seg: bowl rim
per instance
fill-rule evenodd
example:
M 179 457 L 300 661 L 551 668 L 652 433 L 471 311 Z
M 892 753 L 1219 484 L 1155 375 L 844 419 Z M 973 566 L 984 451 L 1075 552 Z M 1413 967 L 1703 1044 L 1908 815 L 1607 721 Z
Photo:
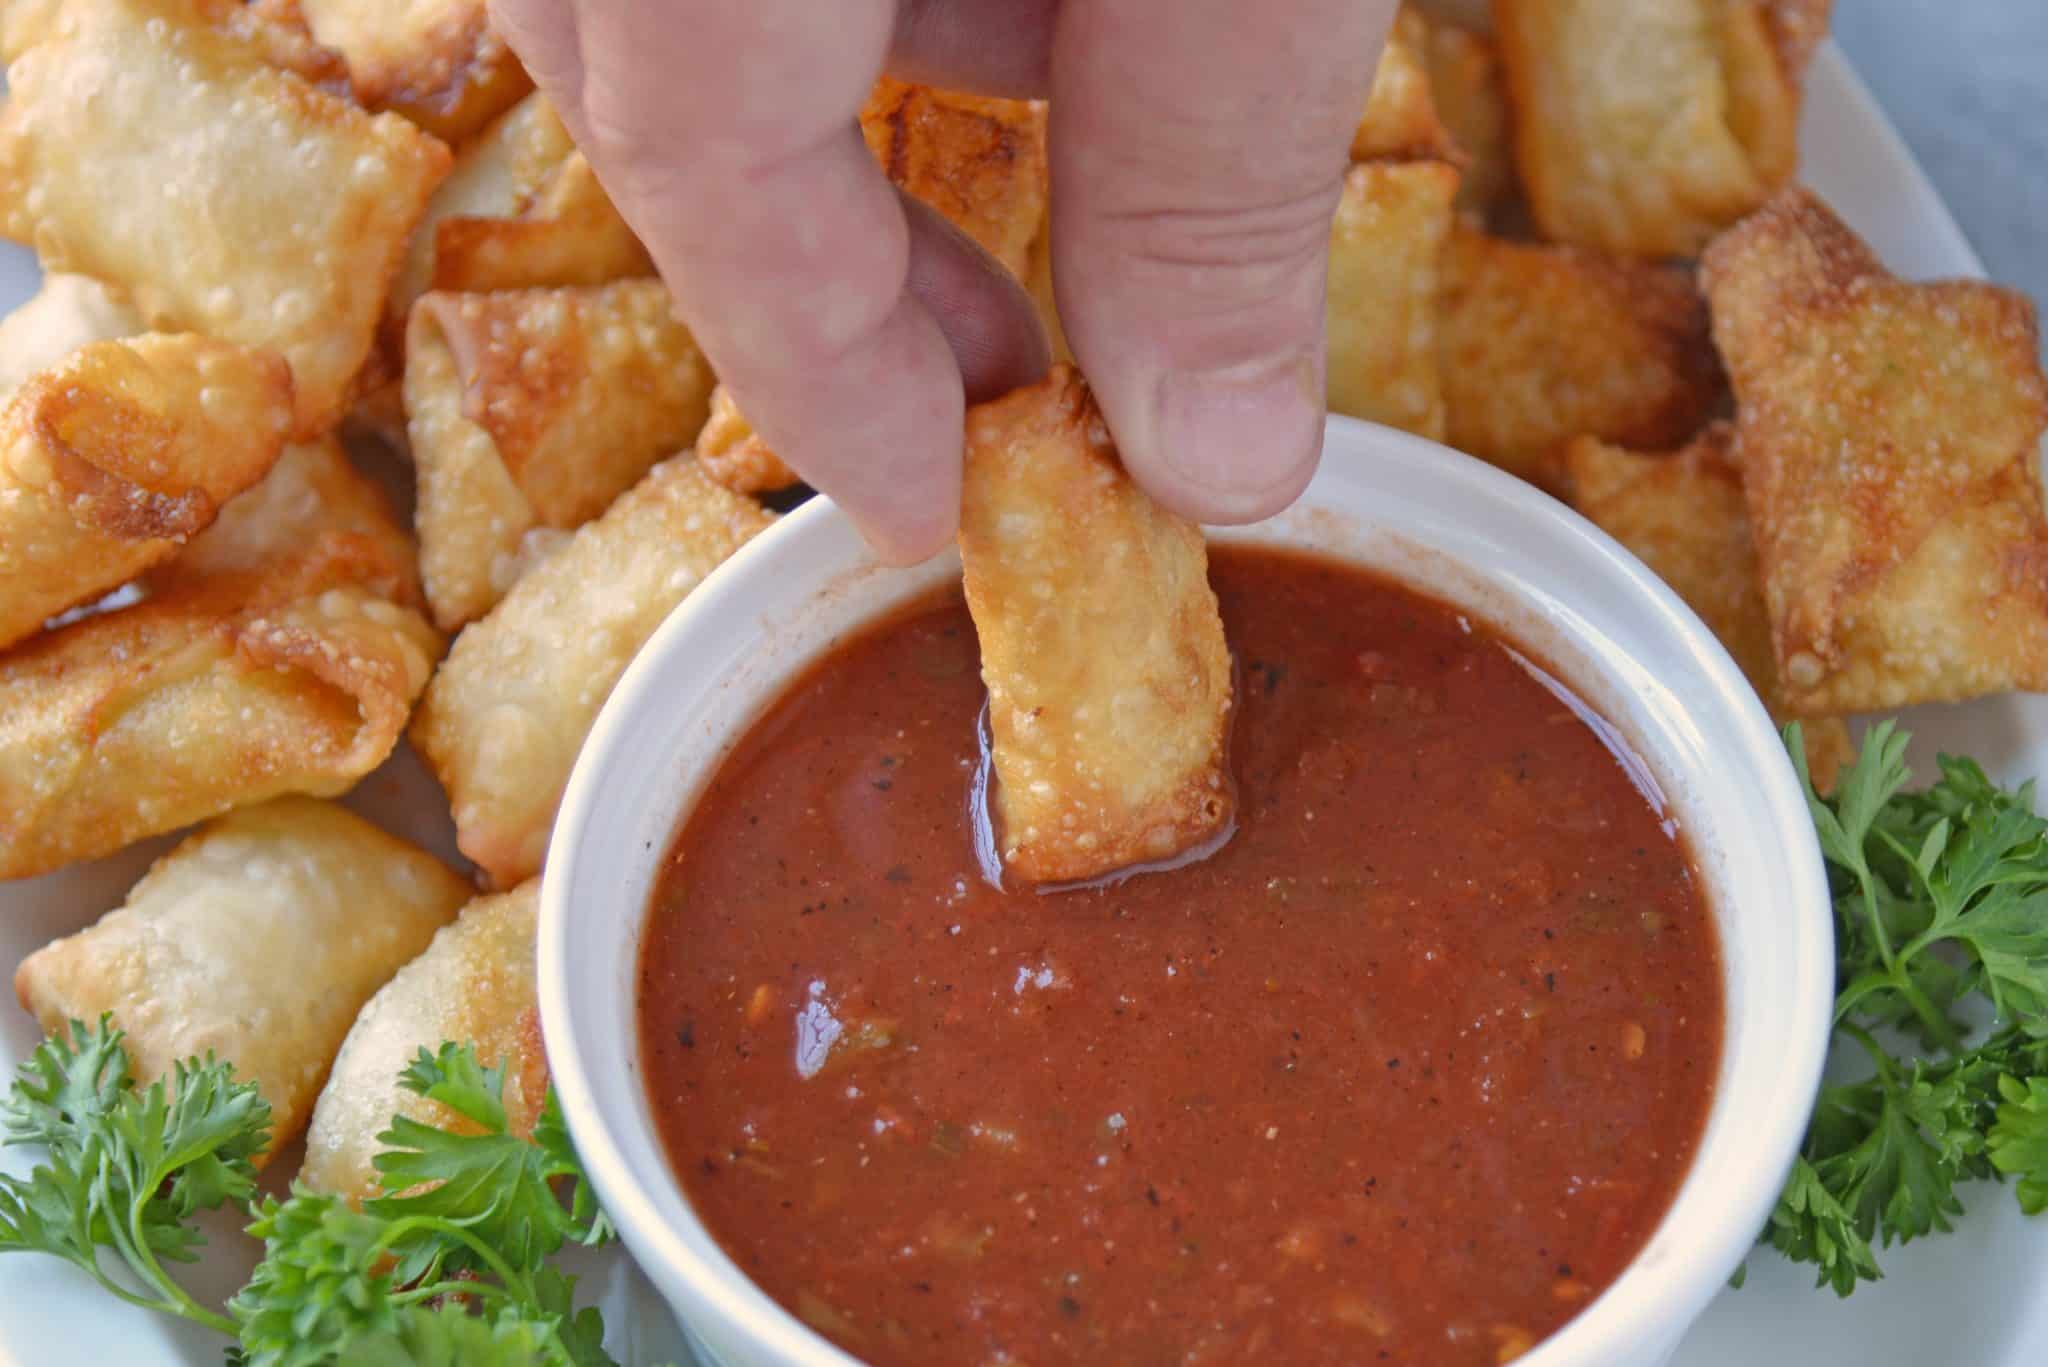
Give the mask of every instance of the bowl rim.
M 686 1213 L 689 1199 L 671 1170 L 649 1179 L 621 1149 L 612 1119 L 597 1104 L 576 1003 L 568 986 L 574 919 L 568 909 L 584 835 L 615 755 L 631 744 L 631 722 L 644 711 L 694 621 L 727 610 L 724 600 L 744 591 L 751 568 L 851 520 L 828 498 L 819 495 L 753 539 L 685 598 L 645 643 L 602 707 L 578 755 L 550 840 L 541 896 L 537 987 L 552 1076 L 580 1156 L 615 1224 L 638 1257 L 664 1265 L 696 1305 L 740 1330 L 755 1347 L 791 1362 L 857 1364 L 860 1360 L 818 1335 L 738 1269 L 711 1264 L 680 1239 L 652 1203 L 649 1180 L 673 1183 Z M 1833 994 L 1833 918 L 1817 838 L 1798 839 L 1785 842 L 1795 867 L 1784 869 L 1787 951 L 1803 972 L 1793 1011 L 1814 1027 L 1780 1043 L 1778 1097 L 1805 1102 L 1753 1120 L 1749 1142 L 1773 1164 L 1767 1175 L 1760 1158 L 1754 1188 L 1729 1194 L 1718 1221 L 1688 1242 L 1684 1262 L 1656 1270 L 1643 1259 L 1673 1219 L 1728 1096 L 1727 1057 L 1690 1169 L 1645 1245 L 1595 1300 L 1519 1360 L 1531 1366 L 1624 1361 L 1617 1353 L 1673 1347 L 1758 1237 L 1798 1147 L 1826 1059 Z M 1444 495 L 1506 504 L 1513 512 L 1557 522 L 1556 531 L 1592 553 L 1714 675 L 1715 692 L 1732 704 L 1742 764 L 1762 781 L 1750 794 L 1776 829 L 1811 829 L 1805 798 L 1774 723 L 1719 640 L 1660 578 L 1592 522 L 1518 477 L 1406 432 L 1332 415 L 1325 448 L 1365 445 L 1371 456 L 1416 468 L 1444 485 Z M 774 697 L 816 654 L 780 663 L 766 696 Z M 1734 979 L 1725 918 L 1717 913 L 1727 993 Z M 1260 541 L 1256 527 L 1222 529 L 1225 539 Z M 756 711 L 725 735 L 726 744 L 759 719 Z M 677 1311 L 687 1333 L 694 1319 Z M 868 619 L 848 616 L 848 629 Z

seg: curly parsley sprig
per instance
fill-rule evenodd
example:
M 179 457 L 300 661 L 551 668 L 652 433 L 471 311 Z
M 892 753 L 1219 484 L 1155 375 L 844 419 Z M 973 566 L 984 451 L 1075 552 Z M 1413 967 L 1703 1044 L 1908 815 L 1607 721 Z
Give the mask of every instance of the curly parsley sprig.
M 505 1070 L 483 1067 L 466 1044 L 422 1051 L 399 1079 L 408 1090 L 448 1107 L 467 1123 L 460 1134 L 398 1116 L 379 1139 L 387 1148 L 375 1160 L 385 1193 L 355 1209 L 339 1198 L 295 1187 L 287 1198 L 257 1197 L 255 1158 L 268 1144 L 270 1112 L 253 1083 L 236 1081 L 228 1064 L 210 1057 L 179 1064 L 170 1079 L 137 1089 L 121 1032 L 104 1019 L 45 1041 L 22 1067 L 0 1111 L 0 1142 L 42 1146 L 48 1158 L 26 1178 L 0 1174 L 0 1250 L 51 1253 L 79 1267 L 122 1300 L 197 1322 L 237 1340 L 229 1360 L 247 1367 L 529 1367 L 617 1367 L 601 1346 L 605 1327 L 595 1308 L 575 1306 L 574 1282 L 547 1261 L 568 1244 L 597 1245 L 612 1237 L 550 1089 L 531 1139 L 514 1134 L 503 1100 Z M 168 1273 L 167 1264 L 192 1262 L 204 1241 L 191 1217 L 226 1205 L 248 1212 L 265 1254 L 250 1281 L 221 1312 L 201 1305 Z
M 0 1251 L 42 1251 L 70 1261 L 123 1301 L 190 1319 L 231 1335 L 234 1322 L 196 1302 L 170 1274 L 165 1264 L 194 1262 L 206 1239 L 191 1221 L 196 1212 L 247 1202 L 255 1189 L 254 1158 L 268 1142 L 270 1111 L 254 1084 L 235 1082 L 228 1064 L 209 1056 L 177 1064 L 170 1079 L 136 1089 L 121 1034 L 104 1016 L 95 1027 L 73 1021 L 68 1032 L 45 1041 L 21 1068 L 16 1083 L 0 1108 L 0 1142 L 42 1145 L 48 1157 L 27 1179 L 0 1174 Z
M 1871 727 L 1855 764 L 1826 799 L 1812 788 L 1797 725 L 1785 733 L 1827 862 L 1836 919 L 1838 970 L 1834 1029 L 1868 1058 L 1868 1076 L 1823 1088 L 1798 1159 L 1762 1238 L 1788 1257 L 1817 1265 L 1819 1283 L 1843 1295 L 1882 1275 L 1874 1248 L 1950 1230 L 1964 1208 L 1956 1186 L 1969 1179 L 2012 1175 L 2022 1206 L 2032 1214 L 2048 1205 L 2048 823 L 2033 811 L 2033 785 L 2000 790 L 1974 762 L 1943 756 L 1939 781 L 1923 791 L 1907 793 L 1906 735 L 1888 721 Z M 1960 1010 L 1973 996 L 1988 1003 L 1998 1027 L 1973 1047 Z M 1927 1056 L 1906 1058 L 1883 1043 L 1896 1030 L 1916 1038 Z
M 512 1133 L 503 1101 L 504 1069 L 482 1067 L 469 1047 L 445 1043 L 437 1053 L 423 1050 L 400 1076 L 406 1089 L 451 1108 L 474 1128 L 460 1135 L 400 1116 L 377 1138 L 387 1148 L 374 1160 L 386 1193 L 355 1210 L 335 1197 L 296 1188 L 286 1200 L 265 1199 L 249 1231 L 265 1241 L 265 1259 L 231 1305 L 248 1367 L 319 1367 L 336 1359 L 325 1345 L 373 1341 L 390 1344 L 437 1332 L 424 1319 L 445 1313 L 450 1304 L 474 1306 L 505 1341 L 502 1353 L 531 1338 L 534 1355 L 504 1360 L 562 1365 L 610 1363 L 601 1348 L 602 1324 L 594 1310 L 573 1310 L 573 1282 L 546 1264 L 567 1243 L 597 1245 L 611 1238 L 550 1091 L 532 1141 Z M 558 1178 L 572 1193 L 566 1207 L 555 1193 Z

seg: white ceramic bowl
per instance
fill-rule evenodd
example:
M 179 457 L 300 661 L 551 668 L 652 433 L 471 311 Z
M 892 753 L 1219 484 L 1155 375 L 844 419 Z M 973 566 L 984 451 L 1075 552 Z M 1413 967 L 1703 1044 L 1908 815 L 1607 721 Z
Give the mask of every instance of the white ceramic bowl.
M 1533 648 L 1627 736 L 1687 832 L 1718 924 L 1727 976 L 1725 1041 L 1715 1099 L 1695 1163 L 1664 1220 L 1634 1263 L 1587 1309 L 1523 1360 L 1530 1367 L 1638 1367 L 1663 1360 L 1752 1245 L 1792 1159 L 1819 1081 L 1832 997 L 1832 918 L 1809 816 L 1772 724 L 1722 647 L 1670 591 L 1613 541 L 1545 495 L 1478 462 L 1388 429 L 1332 419 L 1321 471 L 1295 509 L 1259 527 L 1215 531 L 1215 539 L 1306 547 L 1380 571 L 1449 601 Z M 761 536 L 688 597 L 643 650 L 604 707 L 570 781 L 549 849 L 540 931 L 540 1001 L 553 1074 L 579 1149 L 625 1241 L 713 1362 L 823 1365 L 853 1362 L 754 1287 L 699 1222 L 672 1174 L 651 1121 L 638 1054 L 633 1002 L 641 931 L 658 864 L 678 825 L 731 745 L 801 668 L 850 630 L 959 571 L 955 556 L 903 571 L 878 566 L 836 506 L 818 499 Z

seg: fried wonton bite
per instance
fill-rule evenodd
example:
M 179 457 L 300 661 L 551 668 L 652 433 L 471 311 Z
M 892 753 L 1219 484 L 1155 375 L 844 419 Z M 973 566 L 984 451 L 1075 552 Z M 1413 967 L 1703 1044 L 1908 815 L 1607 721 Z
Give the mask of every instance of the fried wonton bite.
M 735 493 L 755 494 L 779 491 L 800 483 L 800 476 L 778 457 L 740 411 L 729 390 L 719 384 L 711 394 L 708 417 L 696 438 L 695 453 L 706 474 Z
M 1331 411 L 1395 426 L 1438 440 L 1445 435 L 1445 414 L 1439 355 L 1439 257 L 1453 218 L 1452 204 L 1459 178 L 1456 168 L 1442 161 L 1355 164 L 1348 172 L 1333 224 L 1326 296 L 1327 396 Z
M 95 598 L 173 554 L 182 543 L 213 521 L 223 503 L 259 480 L 277 459 L 292 418 L 292 391 L 285 362 L 273 355 L 191 335 L 150 334 L 128 340 L 92 342 L 28 381 L 0 411 L 0 647 L 21 639 L 67 608 Z
M 337 796 L 382 762 L 396 744 L 442 646 L 439 636 L 407 602 L 413 574 L 408 543 L 380 501 L 330 440 L 288 451 L 277 468 L 180 554 L 122 593 L 131 604 L 92 613 L 0 655 L 0 879 L 24 877 L 111 852 L 132 841 L 284 793 Z
M 997 838 L 1005 870 L 1029 882 L 1066 882 L 1170 858 L 1224 832 L 1235 800 L 1225 769 L 1232 672 L 1199 528 L 1155 505 L 1126 475 L 1086 384 L 1072 367 L 1059 366 L 1046 381 L 969 410 L 959 542 L 966 595 L 981 647 L 992 734 Z
M 15 973 L 16 995 L 48 1034 L 110 1013 L 125 1042 L 139 1084 L 169 1077 L 175 1063 L 211 1053 L 231 1063 L 239 1079 L 254 1081 L 271 1108 L 271 1140 L 260 1162 L 298 1136 L 361 1005 L 447 925 L 472 890 L 439 861 L 336 805 L 303 798 L 285 798 L 223 816 L 189 837 L 153 865 L 117 911 L 25 958 Z
M 386 1147 L 376 1139 L 399 1116 L 462 1133 L 475 1128 L 455 1111 L 398 1085 L 401 1072 L 424 1050 L 437 1051 L 444 1042 L 473 1045 L 483 1067 L 504 1069 L 508 1129 L 526 1137 L 539 1119 L 550 1078 L 537 1015 L 535 949 L 539 882 L 531 879 L 511 892 L 475 898 L 361 1008 L 313 1110 L 300 1177 L 311 1188 L 358 1202 L 384 1193 L 373 1159 Z
M 313 39 L 343 57 L 354 96 L 369 108 L 397 111 L 434 135 L 454 143 L 467 138 L 532 88 L 530 80 L 506 44 L 489 26 L 486 0 L 258 0 L 257 10 L 302 23 Z
M 1694 256 L 1714 233 L 1755 208 L 1795 170 L 1800 79 L 1816 26 L 1824 29 L 1826 6 L 1807 0 L 1495 0 L 1495 25 L 1514 103 L 1517 164 L 1537 223 L 1554 239 L 1643 256 Z
M 1413 6 L 1402 5 L 1388 34 L 1362 116 L 1354 134 L 1350 154 L 1353 162 L 1412 159 L 1445 160 L 1459 155 L 1450 132 L 1439 116 L 1427 62 L 1429 24 Z
M 83 272 L 118 286 L 157 329 L 188 330 L 280 353 L 292 367 L 297 436 L 316 436 L 339 418 L 371 346 L 385 296 L 413 225 L 448 165 L 447 149 L 396 115 L 372 115 L 267 63 L 260 46 L 208 21 L 211 8 L 197 0 L 69 0 L 61 14 L 8 68 L 9 97 L 0 118 L 0 233 L 35 246 L 49 269 Z
M 106 284 L 83 275 L 45 272 L 35 295 L 0 320 L 0 399 L 6 399 L 34 374 L 55 366 L 86 344 L 135 336 L 148 330 L 140 315 L 126 299 Z
M 1796 716 L 1787 706 L 1771 646 L 1770 632 L 1731 425 L 1715 422 L 1681 451 L 1645 455 L 1582 436 L 1567 445 L 1563 461 L 1573 506 L 1639 557 L 1691 607 L 1722 642 L 1775 718 L 1782 723 Z M 1822 792 L 1832 788 L 1837 768 L 1854 754 L 1844 722 L 1832 717 L 1805 720 L 1803 727 L 1810 772 Z
M 1448 443 L 1524 477 L 1541 480 L 1562 442 L 1587 434 L 1639 449 L 1667 449 L 1683 443 L 1703 424 L 1726 395 L 1708 331 L 1705 306 L 1687 272 L 1573 248 L 1511 242 L 1454 224 L 1442 255 L 1442 367 Z
M 713 377 L 659 280 L 647 278 L 592 288 L 423 296 L 411 314 L 404 386 L 409 442 L 418 479 L 417 525 L 426 591 L 436 624 L 450 631 L 488 611 L 536 557 L 602 510 L 662 458 L 687 443 L 705 425 Z
M 1433 103 L 1462 157 L 1457 208 L 1488 217 L 1501 210 L 1517 196 L 1511 139 L 1510 115 L 1497 47 L 1489 36 L 1451 24 L 1435 24 L 1430 27 L 1426 57 Z
M 465 292 L 592 285 L 654 274 L 651 260 L 605 196 L 548 99 L 537 93 L 527 96 L 458 150 L 450 173 L 433 194 L 410 241 L 389 298 L 389 328 L 401 334 L 415 299 L 432 288 Z
M 1736 390 L 1740 450 L 1776 653 L 1789 705 L 1809 711 L 1871 711 L 2008 690 L 2048 691 L 2048 522 L 2044 522 L 2038 460 L 2048 407 L 2034 307 L 2014 292 L 1975 281 L 1902 283 L 1816 196 L 1794 188 L 1714 243 L 1702 275 L 1713 309 L 1715 335 Z
M 683 455 L 666 461 L 518 581 L 488 615 L 464 631 L 427 690 L 410 735 L 451 798 L 460 848 L 503 889 L 538 872 L 560 796 L 589 727 L 629 661 L 671 610 L 713 569 L 772 520 L 766 510 L 710 480 L 694 460 Z
M 304 594 L 346 582 L 403 607 L 416 607 L 423 601 L 413 541 L 396 519 L 382 490 L 355 467 L 338 440 L 332 436 L 286 447 L 268 475 L 224 508 L 215 522 L 171 559 L 144 576 L 137 586 L 150 598 L 236 575 L 246 585 L 260 576 L 268 594 Z
M 867 146 L 895 185 L 936 210 L 972 238 L 1021 281 L 1029 274 L 1030 250 L 1046 211 L 1045 115 L 1043 106 L 1025 101 L 991 98 L 915 85 L 884 77 L 875 87 L 859 118 Z
M 582 152 L 573 152 L 517 210 L 505 216 L 452 215 L 435 227 L 432 284 L 435 289 L 468 292 L 598 284 L 653 273 L 651 258 L 611 202 Z

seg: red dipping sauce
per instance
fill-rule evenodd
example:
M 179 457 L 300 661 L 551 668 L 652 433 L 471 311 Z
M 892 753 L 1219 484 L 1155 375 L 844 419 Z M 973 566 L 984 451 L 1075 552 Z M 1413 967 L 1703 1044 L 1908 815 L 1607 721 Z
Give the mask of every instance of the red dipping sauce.
M 1275 552 L 1214 547 L 1211 570 L 1239 671 L 1233 754 L 1240 827 L 1225 849 L 1193 866 L 1057 896 L 995 889 L 979 876 L 968 806 L 982 696 L 974 631 L 955 588 L 846 642 L 769 711 L 725 762 L 674 842 L 649 913 L 637 1007 L 652 1107 L 678 1177 L 711 1232 L 764 1290 L 856 1356 L 878 1363 L 1498 1363 L 1533 1345 L 1581 1309 L 1627 1266 L 1659 1221 L 1696 1152 L 1722 1047 L 1722 975 L 1714 928 L 1674 826 L 1639 786 L 1613 735 L 1514 647 L 1446 606 L 1347 567 Z

